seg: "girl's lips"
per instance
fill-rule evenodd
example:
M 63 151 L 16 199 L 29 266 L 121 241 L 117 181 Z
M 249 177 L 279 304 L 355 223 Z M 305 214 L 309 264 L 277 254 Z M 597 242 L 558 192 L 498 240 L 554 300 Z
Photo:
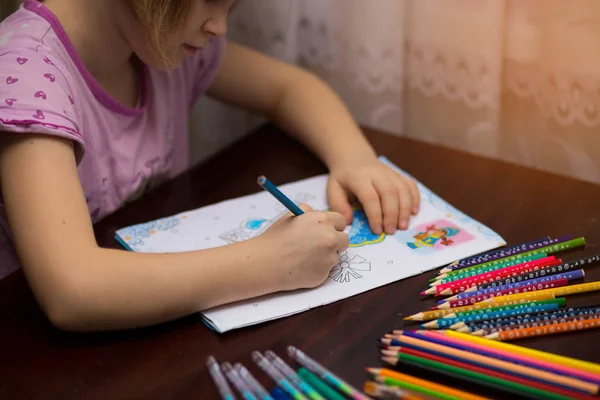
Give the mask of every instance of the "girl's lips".
M 187 44 L 183 44 L 184 49 L 190 54 L 192 55 L 196 54 L 196 53 L 200 48 L 192 46 Z

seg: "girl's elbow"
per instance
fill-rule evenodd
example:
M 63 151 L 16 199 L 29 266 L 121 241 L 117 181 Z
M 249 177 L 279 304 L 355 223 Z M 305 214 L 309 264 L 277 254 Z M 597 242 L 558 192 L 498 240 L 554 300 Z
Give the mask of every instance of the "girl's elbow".
M 55 285 L 44 295 L 40 296 L 38 301 L 42 310 L 51 324 L 57 329 L 70 332 L 79 332 L 90 331 L 86 328 L 87 322 L 90 318 L 92 311 L 89 306 L 93 301 L 89 298 L 90 292 L 83 285 L 83 283 L 72 280 L 68 280 Z

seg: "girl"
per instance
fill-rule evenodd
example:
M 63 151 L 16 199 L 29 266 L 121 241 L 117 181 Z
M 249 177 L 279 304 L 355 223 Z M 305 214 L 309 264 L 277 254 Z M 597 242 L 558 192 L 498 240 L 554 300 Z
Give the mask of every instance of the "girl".
M 21 265 L 39 303 L 53 324 L 61 329 L 77 331 L 124 329 L 162 322 L 218 305 L 272 292 L 314 287 L 322 283 L 349 241 L 343 230 L 353 217 L 348 197 L 353 195 L 362 203 L 374 233 L 406 228 L 411 214 L 417 213 L 419 201 L 416 186 L 378 161 L 375 154 L 338 98 L 320 80 L 304 71 L 225 41 L 226 19 L 234 0 L 45 0 L 26 0 L 23 6 L 0 25 L 0 242 L 0 262 L 5 274 Z M 241 243 L 203 251 L 174 254 L 138 254 L 101 248 L 96 244 L 91 224 L 144 192 L 146 188 L 183 171 L 187 166 L 187 121 L 190 107 L 204 91 L 215 98 L 267 116 L 312 149 L 329 168 L 328 200 L 334 212 L 309 212 L 299 217 L 285 216 L 258 237 Z

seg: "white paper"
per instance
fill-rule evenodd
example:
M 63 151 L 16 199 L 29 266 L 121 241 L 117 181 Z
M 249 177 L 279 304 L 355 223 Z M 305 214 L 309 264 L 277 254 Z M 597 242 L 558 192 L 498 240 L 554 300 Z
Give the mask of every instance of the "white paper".
M 352 246 L 340 256 L 340 263 L 333 267 L 328 280 L 318 288 L 291 292 L 282 292 L 214 308 L 201 313 L 209 326 L 221 333 L 231 330 L 291 315 L 340 300 L 444 265 L 453 261 L 505 245 L 505 241 L 495 232 L 456 209 L 417 181 L 421 197 L 420 213 L 412 219 L 408 231 L 399 231 L 394 235 L 379 237 L 371 233 L 363 213 L 357 209 L 353 223 L 347 230 Z M 249 239 L 264 232 L 273 222 L 288 211 L 269 193 L 262 191 L 255 194 L 226 201 L 169 217 L 119 230 L 116 237 L 128 250 L 150 253 L 180 252 L 207 249 Z M 305 202 L 315 209 L 327 210 L 326 195 L 327 174 L 279 186 L 281 191 L 297 203 Z M 382 157 L 381 161 L 406 174 Z

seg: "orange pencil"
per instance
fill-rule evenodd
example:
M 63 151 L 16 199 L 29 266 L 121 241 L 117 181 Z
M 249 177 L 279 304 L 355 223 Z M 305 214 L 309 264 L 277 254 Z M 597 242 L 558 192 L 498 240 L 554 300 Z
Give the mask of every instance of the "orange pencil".
M 371 381 L 366 381 L 363 388 L 364 393 L 370 396 L 378 399 L 382 398 L 392 400 L 425 400 L 425 398 L 413 394 L 405 390 L 395 387 L 389 386 L 375 382 Z
M 520 339 L 530 337 L 543 336 L 548 335 L 565 333 L 575 331 L 600 328 L 600 318 L 596 318 L 594 319 L 579 321 L 575 321 L 552 325 L 520 329 L 498 332 L 486 336 L 487 339 L 506 341 Z
M 578 379 L 510 362 L 501 360 L 491 357 L 453 348 L 427 341 L 403 335 L 396 338 L 399 342 L 422 349 L 433 351 L 438 353 L 456 357 L 462 360 L 468 360 L 494 369 L 516 373 L 524 376 L 553 384 L 559 384 L 564 387 L 586 392 L 592 394 L 598 394 L 600 388 L 599 385 L 591 383 Z M 391 347 L 387 350 L 382 350 L 381 353 L 385 356 L 396 356 L 399 352 Z
M 367 371 L 371 374 L 377 377 L 384 377 L 406 382 L 418 386 L 440 392 L 447 395 L 456 397 L 463 400 L 487 400 L 486 398 L 468 393 L 463 391 L 439 384 L 394 371 L 388 369 L 368 368 Z
M 447 309 L 434 310 L 421 312 L 404 318 L 405 320 L 418 321 L 426 321 L 443 317 L 448 314 L 466 311 L 470 311 L 488 308 L 525 303 L 540 300 L 548 300 L 556 298 L 553 294 L 549 293 L 540 294 L 540 292 L 533 292 L 531 295 L 535 294 L 535 297 L 520 299 L 506 299 L 505 296 L 495 298 L 488 301 L 477 303 L 472 305 Z
M 600 290 L 600 281 L 595 281 L 586 283 L 542 290 L 531 293 L 544 294 L 552 294 L 555 296 L 562 296 L 582 293 Z M 492 299 L 488 299 L 481 302 L 482 303 L 487 303 L 491 300 L 508 300 L 517 299 L 528 293 L 521 293 L 519 294 L 510 295 L 504 296 L 500 296 Z

